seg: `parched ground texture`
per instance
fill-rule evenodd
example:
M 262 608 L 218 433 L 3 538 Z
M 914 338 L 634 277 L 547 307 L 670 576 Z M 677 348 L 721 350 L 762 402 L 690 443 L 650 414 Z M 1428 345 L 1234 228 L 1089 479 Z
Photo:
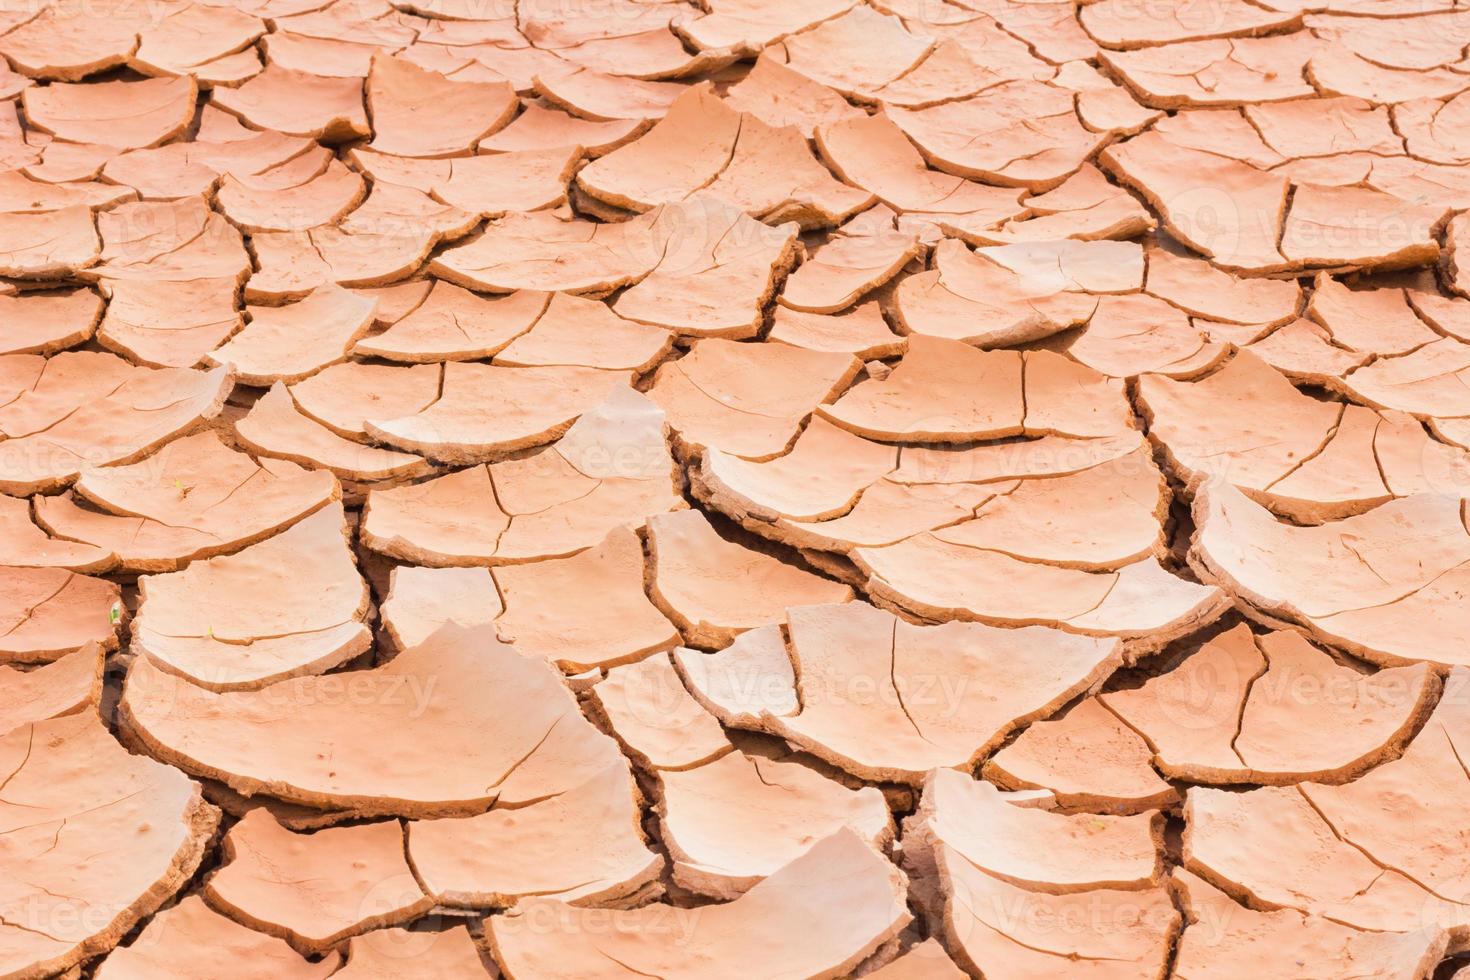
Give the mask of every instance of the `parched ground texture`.
M 1470 125 L 1470 7 L 1445 0 L 50 0 L 0 12 L 0 979 L 837 978 L 1439 980 L 1470 971 L 1470 378 Z

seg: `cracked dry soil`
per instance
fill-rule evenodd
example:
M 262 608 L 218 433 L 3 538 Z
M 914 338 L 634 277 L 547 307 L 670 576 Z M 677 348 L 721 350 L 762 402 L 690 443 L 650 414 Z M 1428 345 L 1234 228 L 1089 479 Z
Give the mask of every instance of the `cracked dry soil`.
M 0 979 L 98 980 L 976 978 L 987 980 L 1445 980 L 1470 977 L 1470 264 L 1470 10 L 1444 0 L 44 0 L 0 13 Z

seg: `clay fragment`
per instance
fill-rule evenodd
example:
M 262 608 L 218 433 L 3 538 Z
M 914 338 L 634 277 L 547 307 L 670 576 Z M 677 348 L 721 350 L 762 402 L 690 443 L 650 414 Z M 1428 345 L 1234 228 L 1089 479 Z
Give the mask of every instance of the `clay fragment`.
M 709 5 L 702 15 L 676 23 L 676 31 L 698 49 L 730 49 L 742 55 L 751 55 L 791 34 L 802 32 L 851 8 L 853 4 L 845 0 L 824 0 L 799 9 L 774 8 L 747 0 L 718 0 Z
M 718 722 L 687 693 L 667 654 L 659 654 L 633 664 L 614 667 L 589 691 L 589 702 L 635 764 L 646 772 L 689 769 L 700 766 L 731 752 L 733 748 Z
M 1238 968 L 1269 970 L 1279 955 L 1310 956 L 1319 962 L 1336 964 L 1330 970 L 1375 972 L 1384 976 L 1412 976 L 1429 972 L 1442 955 L 1448 938 L 1441 928 L 1430 926 L 1412 931 L 1383 933 L 1362 931 L 1329 919 L 1289 909 L 1259 911 L 1244 907 L 1189 870 L 1176 868 L 1170 881 L 1174 891 L 1182 899 L 1187 925 L 1180 940 L 1176 963 L 1188 976 L 1209 980 L 1233 975 Z M 1224 928 L 1211 936 L 1210 921 L 1220 922 Z
M 75 81 L 125 63 L 138 44 L 138 33 L 148 16 L 132 4 L 113 0 L 89 11 L 54 7 L 31 11 L 7 11 L 3 25 L 6 34 L 2 50 L 20 73 L 31 78 Z
M 811 139 L 819 126 L 844 119 L 861 117 L 862 113 L 838 92 L 786 66 L 783 55 L 761 53 L 747 75 L 726 90 L 724 98 L 726 103 L 738 111 L 752 115 L 772 127 L 795 126 L 806 139 Z
M 1402 155 L 1405 142 L 1391 127 L 1388 107 L 1371 105 L 1360 99 L 1342 97 L 1249 105 L 1243 110 L 1248 120 L 1260 130 L 1266 143 L 1289 159 L 1359 152 L 1389 156 Z
M 649 122 L 644 120 L 612 120 L 601 122 L 582 119 L 559 110 L 547 108 L 534 103 L 528 105 L 504 128 L 480 140 L 477 147 L 481 153 L 495 153 L 546 150 L 562 147 L 580 146 L 591 157 L 601 156 L 635 139 L 649 128 Z
M 1129 428 L 1131 421 L 1123 401 L 1121 387 L 1089 369 L 1047 352 L 979 351 L 955 340 L 916 334 L 911 336 L 904 358 L 888 377 L 861 382 L 831 405 L 818 405 L 818 415 L 871 440 L 931 443 L 960 443 L 1030 434 L 1058 434 L 1083 437 L 1112 435 Z
M 48 174 L 45 179 L 33 179 L 21 172 L 9 171 L 0 180 L 0 209 L 5 213 L 43 213 L 77 205 L 85 205 L 94 209 L 102 209 L 137 198 L 126 189 L 90 180 L 91 173 L 79 174 L 77 180 L 68 180 L 64 177 Z M 61 152 L 50 147 L 67 147 L 71 144 L 55 143 L 47 146 L 51 156 L 58 156 Z
M 467 928 L 454 926 L 442 931 L 412 931 L 396 928 L 379 930 L 348 940 L 348 964 L 333 975 L 346 980 L 384 980 L 389 977 L 405 980 L 431 980 L 445 976 L 494 976 L 494 967 Z
M 862 296 L 880 287 L 899 273 L 920 251 L 917 234 L 899 231 L 894 227 L 893 216 L 886 208 L 878 208 L 858 216 L 835 231 L 827 243 L 812 251 L 807 258 L 788 278 L 778 300 L 784 308 L 814 313 L 835 313 L 850 307 Z
M 409 367 L 362 362 L 353 360 L 331 365 L 312 377 L 290 386 L 290 394 L 301 412 L 337 434 L 355 441 L 367 442 L 366 420 L 369 416 L 407 414 L 422 410 L 438 399 L 443 371 L 436 363 Z
M 53 212 L 32 214 L 0 214 L 0 274 L 22 279 L 64 279 L 96 264 L 99 258 L 99 242 L 91 209 L 83 204 Z
M 198 894 L 187 896 L 176 905 L 158 914 L 142 931 L 132 945 L 114 950 L 98 968 L 98 976 L 113 980 L 140 980 L 147 977 L 183 979 L 216 968 L 221 959 L 232 962 L 237 975 L 246 980 L 264 980 L 273 976 L 289 980 L 324 980 L 341 964 L 341 954 L 331 950 L 318 962 L 310 962 L 281 940 L 247 927 L 211 909 Z
M 396 284 L 417 272 L 438 242 L 464 234 L 476 223 L 477 216 L 433 201 L 420 192 L 378 183 L 367 202 L 338 226 L 322 226 L 294 232 L 262 232 L 252 237 L 252 247 L 260 266 L 246 286 L 246 300 L 265 304 L 280 303 L 302 298 L 322 284 L 335 283 L 348 287 L 369 287 Z M 378 205 L 375 201 L 390 195 L 409 198 L 405 202 Z
M 668 353 L 674 342 L 674 334 L 668 330 L 621 318 L 604 303 L 564 293 L 555 293 L 532 327 L 518 336 L 495 355 L 495 363 L 510 366 L 550 366 L 559 365 L 593 367 L 608 370 L 629 370 L 641 374 L 649 370 Z
M 1146 453 L 1138 452 L 1072 474 L 1021 481 L 1018 486 L 997 488 L 995 495 L 976 506 L 973 519 L 959 521 L 930 531 L 935 540 L 1057 566 L 1095 571 L 1117 568 L 1165 553 L 1161 528 L 1167 506 L 1167 487 Z
M 363 177 L 350 171 L 339 161 L 331 160 L 324 170 L 293 183 L 298 178 L 280 176 L 273 173 L 263 178 L 227 174 L 221 182 L 216 201 L 222 212 L 243 229 L 251 232 L 305 230 L 319 225 L 335 223 L 360 203 L 366 193 Z
M 768 339 L 813 351 L 848 353 L 865 360 L 895 356 L 902 353 L 906 345 L 905 339 L 892 332 L 876 302 L 866 302 L 844 313 L 829 315 L 800 311 L 783 306 L 775 311 Z
M 0 738 L 0 764 L 7 774 L 6 801 L 0 823 L 6 865 L 16 877 L 6 897 L 3 968 L 18 976 L 50 976 L 107 951 L 186 884 L 199 866 L 219 820 L 219 811 L 204 801 L 197 785 L 175 769 L 120 747 L 93 710 L 29 723 Z M 88 917 L 65 916 L 76 904 L 93 911 Z M 106 967 L 101 973 L 119 977 L 121 971 Z
M 1209 479 L 1224 479 L 1275 511 L 1304 523 L 1318 523 L 1363 512 L 1403 493 L 1386 485 L 1383 461 L 1390 456 L 1386 449 L 1397 430 L 1409 438 L 1412 434 L 1383 414 L 1358 406 L 1319 401 L 1303 394 L 1253 352 L 1266 349 L 1282 331 L 1242 352 L 1216 373 L 1192 383 L 1146 374 L 1139 381 L 1139 405 L 1146 414 L 1152 439 L 1163 449 L 1168 466 L 1187 484 Z M 1453 463 L 1436 470 L 1443 481 L 1453 480 Z M 1428 444 L 1421 442 L 1421 453 L 1430 453 Z
M 1104 0 L 1084 6 L 1079 12 L 1079 19 L 1084 29 L 1101 44 L 1110 48 L 1134 48 L 1173 42 L 1200 40 L 1210 37 L 1250 36 L 1301 26 L 1301 13 L 1272 11 L 1238 0 L 1218 0 L 1195 7 L 1167 11 L 1162 16 L 1152 17 L 1120 0 Z
M 1010 351 L 981 352 L 961 343 L 920 334 L 911 337 L 904 358 L 888 378 L 860 383 L 830 405 L 817 406 L 818 414 L 837 425 L 871 439 L 911 442 L 962 442 L 1019 435 L 1024 430 L 1021 354 Z
M 433 285 L 433 280 L 424 279 L 377 287 L 360 287 L 352 291 L 374 298 L 378 301 L 374 322 L 374 328 L 386 329 L 421 305 Z
M 651 561 L 650 598 L 678 626 L 687 643 L 710 648 L 725 647 L 738 633 L 780 619 L 785 607 L 821 603 L 844 603 L 853 597 L 851 589 L 721 537 L 703 514 L 693 509 L 650 517 L 648 524 Z
M 323 468 L 343 479 L 365 482 L 422 475 L 432 468 L 422 456 L 367 445 L 347 439 L 303 413 L 294 402 L 286 384 L 278 382 L 258 400 L 245 417 L 235 421 L 235 432 L 244 447 L 256 454 L 286 460 L 312 468 Z
M 513 211 L 532 211 L 556 207 L 566 203 L 567 187 L 581 155 L 579 146 L 562 147 L 481 155 L 441 160 L 421 160 L 384 154 L 366 148 L 352 151 L 353 162 L 376 181 L 398 184 L 430 195 L 447 206 L 478 217 L 498 217 Z
M 429 891 L 441 905 L 475 909 L 508 907 L 527 897 L 555 898 L 577 905 L 612 905 L 646 895 L 662 869 L 663 859 L 650 850 L 638 825 L 637 792 L 627 766 L 619 761 L 557 796 L 516 809 L 495 809 L 475 816 L 412 821 L 407 824 L 409 856 Z
M 36 498 L 36 519 L 58 537 L 108 550 L 126 571 L 172 571 L 186 562 L 234 551 L 277 532 L 328 503 L 340 493 L 331 474 L 307 471 L 290 462 L 255 459 L 226 447 L 212 431 L 178 439 L 139 463 L 84 470 L 71 495 Z
M 246 307 L 251 320 L 239 333 L 205 357 L 208 364 L 232 364 L 239 383 L 264 387 L 280 381 L 297 382 L 333 363 L 341 361 L 372 324 L 376 301 L 329 284 L 316 289 L 300 302 L 282 307 Z
M 130 66 L 146 75 L 196 75 L 202 86 L 238 82 L 260 70 L 260 59 L 250 47 L 265 31 L 265 23 L 243 10 L 213 8 L 202 4 L 187 3 L 169 12 L 140 32 L 138 46 L 130 60 Z
M 812 156 L 801 133 L 789 127 L 775 128 L 756 117 L 735 111 L 716 97 L 708 83 L 694 86 L 671 105 L 667 114 L 648 133 L 584 167 L 577 175 L 577 186 L 604 203 L 640 213 L 660 203 L 683 200 L 703 189 L 738 206 L 751 215 L 768 221 L 797 220 L 806 228 L 836 225 L 873 202 L 873 197 L 836 181 Z
M 1417 821 L 1440 820 L 1439 827 L 1455 826 L 1454 802 L 1465 793 L 1463 771 L 1454 760 L 1466 732 L 1461 690 L 1468 677 L 1457 668 L 1446 676 L 1447 695 L 1403 754 L 1342 787 L 1307 782 L 1295 787 L 1266 787 L 1237 794 L 1203 788 L 1191 789 L 1186 806 L 1185 867 L 1209 882 L 1264 909 L 1288 909 L 1328 918 L 1349 928 L 1400 933 L 1429 932 L 1431 941 L 1438 925 L 1456 936 L 1464 933 L 1467 908 L 1446 885 L 1457 874 L 1456 863 L 1433 837 L 1425 848 L 1436 857 L 1413 853 L 1402 827 L 1390 827 L 1382 809 L 1389 796 L 1412 784 L 1434 786 L 1433 796 L 1407 795 L 1398 805 L 1402 815 Z M 1292 847 L 1272 858 L 1259 848 L 1260 832 L 1266 825 L 1276 828 L 1274 841 Z
M 498 636 L 527 655 L 541 655 L 569 672 L 612 667 L 642 659 L 657 651 L 669 649 L 680 642 L 679 632 L 644 594 L 644 560 L 642 544 L 637 535 L 625 527 L 613 528 L 597 546 L 567 558 L 498 566 L 493 575 L 507 606 L 496 622 Z M 583 603 L 579 597 L 594 594 L 600 597 L 597 604 Z
M 438 73 L 425 70 L 404 59 L 380 55 L 374 59 L 366 84 L 366 99 L 373 126 L 373 150 L 410 157 L 435 157 L 458 156 L 469 152 L 478 141 L 506 125 L 516 110 L 515 91 L 506 83 L 455 82 Z
M 1021 191 L 1014 188 L 999 188 L 931 170 L 918 150 L 886 114 L 880 113 L 818 125 L 814 138 L 824 161 L 845 182 L 872 192 L 886 205 L 911 220 L 955 230 L 992 229 L 1026 210 L 1020 203 Z
M 849 97 L 863 96 L 904 75 L 920 62 L 934 46 L 934 40 L 912 35 L 897 17 L 879 13 L 869 6 L 856 6 L 841 15 L 822 22 L 810 30 L 786 38 L 776 50 L 790 68 Z
M 844 975 L 899 932 L 912 919 L 904 905 L 906 890 L 900 874 L 856 835 L 845 830 L 824 839 L 733 902 L 701 909 L 696 937 L 681 945 L 672 936 L 650 944 L 646 937 L 664 935 L 647 927 L 653 917 L 673 915 L 672 906 L 657 904 L 629 911 L 584 910 L 550 899 L 529 899 L 507 914 L 489 919 L 488 930 L 493 950 L 508 971 L 551 977 L 570 977 L 604 970 L 609 958 L 629 973 L 674 976 L 700 974 L 715 977 L 745 975 L 748 969 L 796 975 Z M 736 950 L 746 950 L 751 922 L 804 940 L 773 945 L 754 961 Z M 617 923 L 611 938 L 591 925 L 593 916 Z M 554 925 L 530 928 L 531 918 Z M 840 893 L 842 909 L 832 905 L 832 895 Z
M 435 281 L 424 301 L 384 332 L 359 340 L 353 348 L 357 354 L 410 363 L 483 359 L 493 356 L 536 323 L 546 309 L 549 298 L 537 293 L 514 293 L 504 298 L 488 299 L 443 281 Z
M 244 324 L 236 303 L 238 284 L 232 277 L 149 282 L 137 280 L 107 282 L 110 298 L 96 336 L 100 345 L 142 364 L 159 367 L 193 367 Z
M 989 783 L 951 769 L 936 769 L 926 777 L 920 808 L 905 822 L 906 847 L 911 843 L 941 842 L 951 858 L 958 857 L 993 878 L 1036 892 L 1063 894 L 1103 889 L 1142 890 L 1159 883 L 1162 873 L 1162 820 L 1157 812 L 1120 816 L 1053 813 L 1039 807 L 1018 805 Z
M 85 277 L 98 280 L 105 292 L 119 283 L 182 283 L 204 279 L 229 279 L 236 287 L 250 275 L 252 264 L 240 232 L 222 216 L 212 211 L 199 196 L 172 202 L 136 202 L 122 205 L 97 215 L 97 229 L 102 240 L 101 262 L 93 269 L 86 270 Z
M 1101 297 L 1084 331 L 1061 339 L 1056 346 L 1081 363 L 1102 374 L 1116 378 L 1127 378 L 1151 372 L 1178 379 L 1192 379 L 1209 372 L 1229 356 L 1230 348 L 1226 343 L 1210 339 L 1199 321 L 1193 321 L 1176 308 L 1146 293 Z
M 218 414 L 233 381 L 226 367 L 208 371 L 136 368 L 111 355 L 93 352 L 64 352 L 48 360 L 28 355 L 7 355 L 5 367 L 27 377 L 26 385 L 0 413 L 0 431 L 9 437 L 0 443 L 0 489 L 16 494 L 69 485 L 86 467 L 135 461 L 164 443 L 195 428 Z
M 900 282 L 893 301 L 894 317 L 909 334 L 946 338 L 985 347 L 1005 346 L 1037 340 L 1086 323 L 1097 309 L 1098 298 L 1065 282 L 1060 290 L 1052 283 L 1020 275 L 984 253 L 971 251 L 955 239 L 945 239 L 938 244 L 932 255 L 933 270 L 910 275 Z
M 1032 3 L 1025 0 L 992 0 L 985 8 L 1006 31 L 1022 39 L 1043 58 L 1052 63 L 1094 58 L 1098 53 L 1097 45 L 1080 26 L 1074 4 L 1056 2 Z
M 1041 82 L 1015 81 L 988 88 L 970 98 L 915 110 L 890 106 L 885 110 L 894 123 L 912 139 L 932 165 L 947 173 L 1006 186 L 1022 186 L 1034 191 L 1046 191 L 1058 185 L 1109 139 L 1107 134 L 1090 133 L 1076 117 L 1074 96 L 1070 92 Z
M 870 484 L 845 513 L 827 520 L 795 520 L 782 517 L 770 526 L 770 536 L 798 547 L 845 555 L 860 547 L 893 544 L 920 533 L 970 519 L 977 509 L 999 493 L 1013 489 L 1013 482 L 991 487 L 960 484 L 907 485 L 896 481 L 889 475 Z M 860 571 L 851 568 L 843 578 L 860 587 L 865 581 Z M 759 523 L 747 521 L 746 526 L 760 534 L 763 530 Z M 807 558 L 820 567 L 820 562 L 808 551 Z
M 1084 699 L 1061 716 L 1036 722 L 984 764 L 982 776 L 1006 790 L 1043 789 L 1052 793 L 1059 805 L 1071 808 L 1113 813 L 1135 813 L 1168 806 L 1179 801 L 1178 792 L 1161 778 L 1152 767 L 1150 750 L 1143 740 L 1095 697 Z
M 66 83 L 27 88 L 20 95 L 30 123 L 62 140 L 83 143 L 100 143 L 124 149 L 156 146 L 182 133 L 192 118 L 197 90 L 193 76 L 135 81 L 114 81 L 81 85 Z
M 481 462 L 507 452 L 541 445 L 564 433 L 578 416 L 605 400 L 616 387 L 627 385 L 626 373 L 574 367 L 509 368 L 457 362 L 445 365 L 440 399 L 417 413 L 399 418 L 369 418 L 364 425 L 370 437 L 405 451 L 418 452 L 435 461 L 451 463 Z
M 504 610 L 494 581 L 486 570 L 471 568 L 428 568 L 401 564 L 390 572 L 389 589 L 381 610 L 383 627 L 395 649 L 402 650 L 416 646 L 428 639 L 440 626 L 451 621 L 465 627 L 475 627 L 490 623 Z
M 1238 278 L 1205 262 L 1163 249 L 1147 251 L 1147 272 L 1146 291 L 1194 315 L 1214 321 L 1243 324 L 1278 324 L 1290 321 L 1299 315 L 1301 288 L 1294 282 L 1261 278 L 1251 279 Z
M 344 513 L 330 504 L 275 536 L 233 554 L 192 563 L 182 571 L 146 577 L 140 580 L 141 603 L 133 634 L 133 649 L 152 658 L 162 667 L 213 691 L 254 690 L 297 675 L 320 673 L 345 662 L 368 648 L 372 636 L 363 621 L 370 605 L 367 585 L 358 574 L 348 546 Z
M 1107 676 L 1121 661 L 1120 645 L 1113 639 L 1078 637 L 1039 627 L 1008 631 L 965 622 L 917 627 L 864 603 L 788 608 L 784 618 L 790 637 L 789 651 L 775 628 L 754 629 L 718 654 L 677 651 L 675 660 L 693 695 L 724 724 L 771 733 L 863 779 L 920 784 L 931 768 L 970 768 L 1000 744 L 1012 730 L 1042 716 Z M 972 678 L 987 676 L 984 695 Z M 1021 662 L 1032 663 L 1032 670 L 1018 673 Z
M 376 490 L 368 498 L 363 527 L 363 542 L 375 550 L 419 564 L 449 566 L 531 561 L 568 556 L 599 543 L 614 527 L 643 528 L 648 516 L 685 506 L 675 492 L 675 466 L 665 440 L 664 414 L 647 398 L 629 390 L 621 390 L 583 415 L 556 444 L 529 456 L 461 470 L 419 484 Z
M 574 70 L 535 74 L 534 83 L 537 92 L 549 102 L 577 116 L 595 121 L 659 119 L 664 115 L 675 99 L 685 91 L 686 85 L 669 82 L 635 80 L 605 74 L 585 68 L 578 68 Z
M 941 923 L 940 935 L 950 956 L 973 973 L 1045 977 L 1061 961 L 1098 961 L 1103 975 L 1144 976 L 1159 974 L 1181 922 L 1160 880 L 1161 822 L 1157 813 L 1122 816 L 1047 813 L 1047 801 L 1001 792 L 962 773 L 938 769 L 929 777 L 919 809 L 905 824 L 903 862 L 915 879 L 927 883 L 914 894 Z M 1107 857 L 1048 865 L 1066 853 L 1083 853 L 1095 847 L 1106 849 Z M 1007 916 L 1004 908 L 1031 907 L 1045 918 Z M 1060 935 L 1045 922 L 1077 922 Z M 1096 918 L 1076 918 L 1083 908 L 1092 909 Z
M 717 509 L 746 525 L 793 520 L 822 520 L 840 517 L 852 509 L 865 489 L 897 468 L 900 450 L 859 437 L 817 416 L 807 425 L 786 454 L 764 462 L 751 461 L 715 448 L 706 449 L 698 469 L 693 474 L 695 491 Z
M 583 10 L 575 20 L 552 12 L 522 12 L 518 26 L 528 41 L 572 64 L 607 71 L 615 77 L 643 79 L 682 77 L 724 66 L 734 57 L 722 52 L 691 54 L 672 31 L 673 20 L 679 19 L 675 11 L 661 5 L 649 5 L 615 12 L 609 9 Z
M 691 336 L 741 338 L 755 336 L 763 322 L 763 310 L 775 294 L 781 278 L 795 262 L 798 224 L 788 221 L 773 227 L 757 222 L 732 204 L 712 194 L 700 194 L 658 213 L 650 227 L 664 247 L 647 274 L 618 297 L 612 308 L 619 316 Z
M 1312 56 L 1308 68 L 1314 84 L 1326 94 L 1353 97 L 1380 104 L 1387 104 L 1424 99 L 1445 99 L 1467 90 L 1463 79 L 1458 72 L 1442 67 L 1403 69 L 1378 64 L 1341 44 L 1325 44 Z
M 866 975 L 884 980 L 959 980 L 966 975 L 958 968 L 937 939 L 931 938 L 911 947 L 890 963 Z
M 258 75 L 236 88 L 219 88 L 210 93 L 213 104 L 239 117 L 252 128 L 266 129 L 322 141 L 331 144 L 371 136 L 372 130 L 364 107 L 362 85 L 358 79 L 321 76 L 272 65 Z
M 1282 233 L 1280 251 L 1286 259 L 1308 265 L 1336 267 L 1351 266 L 1402 268 L 1434 263 L 1440 253 L 1435 231 L 1449 215 L 1445 208 L 1432 203 L 1409 207 L 1399 197 L 1369 188 L 1329 187 L 1297 182 Z
M 1008 221 L 994 231 L 957 229 L 961 237 L 974 244 L 1000 244 L 1072 239 L 1084 241 L 1129 239 L 1154 229 L 1156 221 L 1136 198 L 1109 182 L 1095 166 L 1087 162 L 1054 189 L 1023 199 L 1029 215 Z
M 1290 183 L 1284 176 L 1263 172 L 1239 160 L 1178 145 L 1157 132 L 1149 132 L 1103 149 L 1100 159 L 1105 168 L 1142 195 L 1156 209 L 1166 229 L 1182 243 L 1206 256 L 1227 271 L 1266 272 L 1288 267 L 1293 261 L 1306 261 L 1310 250 L 1303 241 L 1297 255 L 1286 256 L 1280 247 Z M 1298 228 L 1306 235 L 1299 217 Z
M 1226 106 L 1314 97 L 1317 93 L 1305 79 L 1305 68 L 1322 46 L 1310 32 L 1302 31 L 1271 36 L 1183 41 L 1130 51 L 1100 51 L 1100 61 L 1119 75 L 1145 104 L 1167 110 L 1192 106 Z
M 19 296 L 0 296 L 0 316 L 7 325 L 5 337 L 0 343 L 0 354 L 30 353 L 49 354 L 80 344 L 92 336 L 102 316 L 104 304 L 96 294 L 88 290 L 32 293 Z
M 1310 528 L 1279 524 L 1270 513 L 1227 484 L 1210 483 L 1195 493 L 1196 534 L 1190 550 L 1190 562 L 1207 580 L 1221 583 L 1250 608 L 1271 621 L 1300 624 L 1312 636 L 1384 667 L 1421 662 L 1457 665 L 1464 658 L 1447 640 L 1457 606 L 1446 603 L 1443 616 L 1427 621 L 1422 612 L 1460 587 L 1469 551 L 1457 497 L 1427 492 L 1390 501 L 1366 513 Z
M 1426 665 L 1392 668 L 1369 676 L 1337 663 L 1294 632 L 1275 632 L 1256 636 L 1243 624 L 1211 640 L 1168 673 L 1152 678 L 1136 689 L 1106 692 L 1098 699 L 1151 743 L 1156 766 L 1167 776 L 1196 782 L 1282 785 L 1310 780 L 1342 782 L 1401 752 L 1427 712 L 1436 684 Z M 1205 705 L 1192 695 L 1205 682 L 1213 689 Z
M 1388 356 L 1354 367 L 1344 374 L 1343 383 L 1347 390 L 1358 399 L 1380 408 L 1401 411 L 1421 416 L 1462 417 L 1470 413 L 1470 403 L 1458 393 L 1459 380 L 1470 363 L 1470 346 L 1453 338 L 1441 338 L 1401 356 Z
M 146 657 L 134 662 L 121 701 L 122 724 L 149 749 L 201 775 L 221 780 L 247 797 L 267 789 L 279 799 L 319 807 L 351 808 L 363 815 L 443 816 L 476 814 L 496 803 L 515 807 L 563 793 L 620 759 L 614 742 L 584 720 L 555 668 L 497 641 L 489 629 L 468 630 L 448 624 L 416 648 L 405 651 L 384 666 L 363 671 L 290 680 L 259 690 L 218 695 L 157 670 Z M 451 768 L 433 763 L 451 751 L 461 761 Z M 264 742 L 261 733 L 270 730 L 279 734 Z
M 802 758 L 790 753 L 733 751 L 692 769 L 660 771 L 658 777 L 661 793 L 659 811 L 663 840 L 674 858 L 672 873 L 679 886 L 724 900 L 736 898 L 827 835 L 847 826 L 875 848 L 884 848 L 894 835 L 893 823 L 880 792 L 873 787 L 851 788 L 828 778 Z
M 370 491 L 365 507 L 361 532 L 364 544 L 377 552 L 422 565 L 441 567 L 491 564 L 501 537 L 509 524 L 509 517 L 497 503 L 488 468 L 481 465 L 456 471 L 419 483 Z
M 203 893 L 212 906 L 259 931 L 281 938 L 304 955 L 326 951 L 348 937 L 413 919 L 430 908 L 434 900 L 421 890 L 405 858 L 404 830 L 397 821 L 325 828 L 307 836 L 285 829 L 265 810 L 254 810 L 229 830 L 221 844 L 225 865 L 208 880 Z
M 442 279 L 479 291 L 506 293 L 521 290 L 563 291 L 601 295 L 641 279 L 658 260 L 661 248 L 650 226 L 656 217 L 647 216 L 618 223 L 596 223 L 575 218 L 561 211 L 534 211 L 525 214 L 513 212 L 490 224 L 478 239 L 446 250 L 430 262 L 429 271 Z
M 20 567 L 59 568 L 81 573 L 110 571 L 118 562 L 117 556 L 107 550 L 77 541 L 53 539 L 34 522 L 30 502 L 26 499 L 0 495 L 0 564 Z
M 824 403 L 830 402 L 852 382 L 862 364 L 850 354 L 806 350 L 784 345 L 748 344 L 713 338 L 699 341 L 685 357 L 660 366 L 648 395 L 669 414 L 670 426 L 687 448 L 711 447 L 750 459 L 767 459 L 783 453 L 796 435 L 805 417 Z
M 619 297 L 619 316 L 692 334 L 751 336 L 759 326 L 759 309 L 775 290 L 776 278 L 795 261 L 795 226 L 788 224 L 773 229 L 754 221 L 737 208 L 714 196 L 698 195 L 680 203 L 656 207 L 640 217 L 614 223 L 592 223 L 552 211 L 506 215 L 478 239 L 445 252 L 430 265 L 435 274 L 467 287 L 496 293 L 527 289 L 602 294 L 631 283 L 639 284 Z
M 93 642 L 46 665 L 27 671 L 0 666 L 0 676 L 5 682 L 0 688 L 0 738 L 23 726 L 55 718 L 96 710 L 102 694 L 102 675 L 105 664 L 105 651 L 101 645 Z
M 889 546 L 855 548 L 850 557 L 868 577 L 867 590 L 876 600 L 931 619 L 959 618 L 993 624 L 1043 624 L 1086 635 L 1123 638 L 1136 650 L 1153 650 L 1217 618 L 1226 608 L 1228 597 L 1219 589 L 1182 580 L 1166 571 L 1155 558 L 1146 558 L 1110 571 L 1089 571 L 1013 558 L 1003 553 L 948 542 L 926 532 Z

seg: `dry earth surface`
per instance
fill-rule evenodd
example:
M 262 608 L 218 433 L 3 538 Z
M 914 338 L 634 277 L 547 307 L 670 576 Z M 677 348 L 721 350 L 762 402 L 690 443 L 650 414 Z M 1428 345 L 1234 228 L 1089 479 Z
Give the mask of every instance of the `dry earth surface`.
M 1470 973 L 1470 324 L 1470 44 L 1470 5 L 1439 0 L 34 0 L 0 10 L 0 978 L 666 978 L 1445 980 Z

